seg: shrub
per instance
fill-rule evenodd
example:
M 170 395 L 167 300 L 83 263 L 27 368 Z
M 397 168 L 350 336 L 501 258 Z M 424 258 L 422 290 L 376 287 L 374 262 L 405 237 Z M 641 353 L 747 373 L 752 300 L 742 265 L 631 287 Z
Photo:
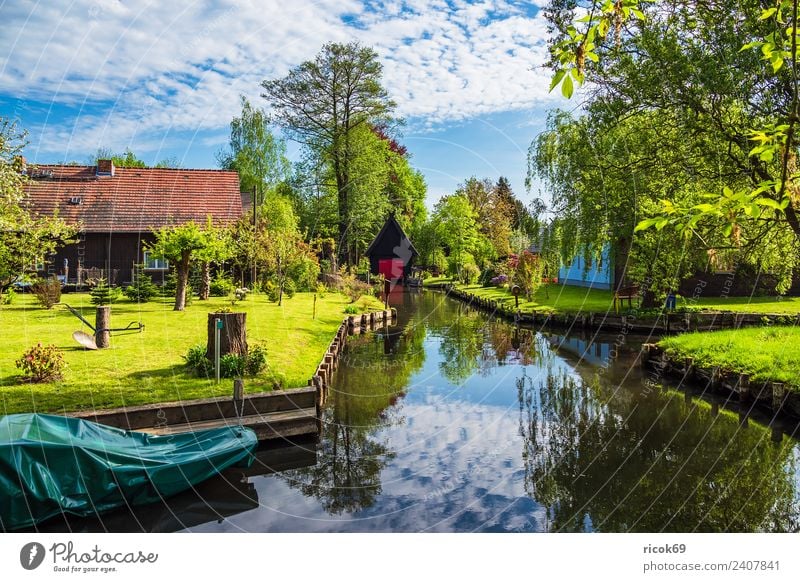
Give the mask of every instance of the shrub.
M 356 304 L 350 304 L 345 307 L 343 311 L 346 314 L 357 314 L 360 312 Z
M 112 287 L 107 284 L 105 279 L 99 279 L 94 287 L 90 291 L 91 298 L 90 299 L 91 303 L 95 305 L 109 305 L 118 301 L 122 295 L 122 291 L 116 287 Z
M 61 294 L 61 283 L 57 278 L 53 277 L 48 279 L 40 279 L 32 286 L 32 290 L 38 301 L 41 306 L 47 309 L 51 309 L 56 304 L 60 302 Z
M 295 283 L 291 279 L 287 279 L 284 284 L 284 293 L 287 298 L 291 298 L 295 295 L 296 287 Z
M 174 297 L 176 293 L 177 289 L 177 274 L 174 272 L 170 272 L 164 276 L 163 283 L 161 287 L 161 292 L 163 296 L 168 297 Z M 187 300 L 188 298 L 188 292 L 187 294 Z
M 222 377 L 229 378 L 240 377 L 244 375 L 246 364 L 246 358 L 236 354 L 231 353 L 220 356 L 220 376 Z
M 24 378 L 31 382 L 45 382 L 57 380 L 62 378 L 66 363 L 63 358 L 63 352 L 53 345 L 43 346 L 39 343 L 25 352 L 24 352 L 21 358 L 16 361 L 16 367 L 22 370 Z
M 245 373 L 250 376 L 257 376 L 267 366 L 267 351 L 265 346 L 257 344 L 249 347 L 249 348 L 245 363 Z
M 232 278 L 222 273 L 218 273 L 211 282 L 210 287 L 210 295 L 220 297 L 229 296 L 236 288 Z
M 229 294 L 228 299 L 233 307 L 237 302 L 246 300 L 249 289 L 246 287 L 241 287 L 235 289 Z
M 0 295 L 0 305 L 9 305 L 13 304 L 16 297 L 16 293 L 13 288 L 9 287 L 5 292 Z
M 132 301 L 140 303 L 145 303 L 158 294 L 159 290 L 150 277 L 146 275 L 140 274 L 136 277 L 134 284 L 125 288 L 124 292 L 127 297 Z
M 501 287 L 505 286 L 508 282 L 508 277 L 503 274 L 495 276 L 490 280 L 490 284 L 497 287 Z
M 320 299 L 324 299 L 328 290 L 326 286 L 322 283 L 318 283 L 316 286 L 315 291 L 317 295 L 318 295 Z
M 270 280 L 265 283 L 264 287 L 264 291 L 267 296 L 268 300 L 272 302 L 277 302 L 279 298 L 279 287 L 272 281 Z
M 191 369 L 199 376 L 204 377 L 208 377 L 212 375 L 214 371 L 213 363 L 205 356 L 206 346 L 202 345 L 197 345 L 190 348 L 186 356 L 183 356 L 187 367 Z

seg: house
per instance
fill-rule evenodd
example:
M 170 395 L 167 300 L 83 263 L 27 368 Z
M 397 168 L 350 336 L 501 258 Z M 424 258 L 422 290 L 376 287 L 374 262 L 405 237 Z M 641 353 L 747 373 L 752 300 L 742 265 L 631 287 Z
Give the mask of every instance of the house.
M 574 257 L 570 264 L 564 265 L 559 269 L 558 278 L 559 283 L 566 285 L 588 287 L 607 290 L 615 287 L 615 271 L 611 254 L 611 245 L 605 244 L 598 260 L 588 260 L 580 253 Z
M 412 267 L 418 253 L 393 214 L 391 214 L 375 238 L 364 253 L 370 260 L 370 271 L 372 275 L 383 274 L 387 280 L 396 281 L 410 277 Z
M 46 258 L 35 268 L 42 274 L 63 276 L 69 283 L 81 284 L 88 277 L 103 277 L 113 284 L 124 284 L 132 281 L 135 265 L 141 264 L 154 281 L 160 282 L 169 268 L 165 261 L 149 257 L 144 245 L 154 240 L 153 231 L 162 227 L 194 221 L 203 225 L 209 216 L 216 226 L 227 226 L 236 222 L 243 214 L 238 175 L 235 171 L 146 168 L 116 168 L 111 160 L 99 160 L 95 166 L 39 165 L 29 171 L 30 179 L 25 187 L 27 203 L 34 213 L 46 216 L 56 215 L 79 228 L 77 242 L 61 248 L 55 255 Z

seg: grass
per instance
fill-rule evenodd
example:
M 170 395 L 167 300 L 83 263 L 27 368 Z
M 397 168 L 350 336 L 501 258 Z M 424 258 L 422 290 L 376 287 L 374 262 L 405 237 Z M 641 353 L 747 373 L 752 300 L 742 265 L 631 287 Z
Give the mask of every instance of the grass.
M 787 387 L 795 391 L 800 391 L 800 328 L 792 327 L 762 327 L 710 332 L 689 333 L 663 339 L 659 344 L 672 356 L 692 357 L 697 365 L 705 367 L 719 366 L 732 372 L 747 374 L 755 381 L 772 381 L 785 383 Z
M 206 343 L 207 313 L 231 306 L 226 298 L 212 298 L 207 301 L 194 300 L 185 312 L 174 312 L 169 298 L 140 304 L 122 300 L 112 306 L 112 327 L 124 327 L 130 322 L 144 322 L 143 333 L 112 333 L 111 349 L 92 351 L 81 349 L 70 336 L 76 330 L 91 331 L 61 305 L 45 311 L 31 295 L 18 295 L 13 304 L 0 307 L 4 343 L 0 347 L 0 413 L 67 411 L 175 401 L 231 394 L 231 381 L 226 379 L 218 385 L 208 379 L 195 377 L 185 369 L 182 357 L 192 345 Z M 267 347 L 269 372 L 261 377 L 245 379 L 246 390 L 252 392 L 270 389 L 274 375 L 284 378 L 286 388 L 306 385 L 342 320 L 349 301 L 343 294 L 329 293 L 317 299 L 316 318 L 312 319 L 313 293 L 298 293 L 279 307 L 262 295 L 252 294 L 232 309 L 247 312 L 248 344 L 261 343 Z M 23 351 L 38 342 L 55 345 L 63 350 L 68 367 L 63 380 L 55 383 L 32 384 L 23 382 L 15 363 Z M 94 322 L 94 309 L 87 294 L 64 294 L 61 301 L 82 310 L 87 321 Z M 384 308 L 376 298 L 364 297 L 356 303 L 362 311 Z
M 541 287 L 535 294 L 532 301 L 527 301 L 524 297 L 520 297 L 520 309 L 525 312 L 538 311 L 547 311 L 565 313 L 592 312 L 610 312 L 613 308 L 613 295 L 611 291 L 593 289 L 555 284 L 548 284 Z M 713 311 L 727 311 L 772 314 L 800 314 L 800 297 L 716 297 L 688 299 L 678 298 L 677 307 Z M 458 284 L 458 288 L 484 298 L 492 299 L 510 306 L 514 307 L 514 298 L 507 288 L 485 287 L 478 285 L 464 285 Z M 435 284 L 449 283 L 453 281 L 447 277 L 427 278 L 423 285 L 428 286 Z M 619 311 L 627 311 L 627 300 Z

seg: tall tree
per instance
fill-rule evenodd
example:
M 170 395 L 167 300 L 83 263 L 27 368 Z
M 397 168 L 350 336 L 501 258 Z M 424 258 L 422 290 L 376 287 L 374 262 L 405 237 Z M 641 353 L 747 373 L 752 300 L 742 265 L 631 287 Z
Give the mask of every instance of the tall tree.
M 382 67 L 374 50 L 354 42 L 349 44 L 327 43 L 314 60 L 305 62 L 291 70 L 285 78 L 263 81 L 264 96 L 271 104 L 277 118 L 296 140 L 307 146 L 319 157 L 331 165 L 336 185 L 337 199 L 339 248 L 348 251 L 344 258 L 351 264 L 355 253 L 345 243 L 349 227 L 351 206 L 348 199 L 353 188 L 352 166 L 353 158 L 353 132 L 359 127 L 368 125 L 381 126 L 388 124 L 395 104 L 381 85 Z
M 241 114 L 230 122 L 229 150 L 219 152 L 217 156 L 220 167 L 238 171 L 240 178 L 241 190 L 250 192 L 255 189 L 257 193 L 255 204 L 260 205 L 265 198 L 267 192 L 276 188 L 278 184 L 289 179 L 291 166 L 286 156 L 286 146 L 283 140 L 275 137 L 270 128 L 270 118 L 263 109 L 252 106 L 245 97 L 241 96 Z

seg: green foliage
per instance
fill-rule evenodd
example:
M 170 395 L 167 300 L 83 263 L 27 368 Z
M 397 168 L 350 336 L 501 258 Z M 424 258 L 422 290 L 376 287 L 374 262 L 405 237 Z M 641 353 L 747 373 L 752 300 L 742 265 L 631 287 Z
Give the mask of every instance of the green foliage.
M 351 315 L 360 313 L 360 311 L 358 307 L 354 304 L 351 304 L 344 307 L 343 313 L 347 314 L 351 314 Z
M 62 351 L 54 345 L 43 346 L 40 342 L 37 345 L 24 352 L 21 357 L 15 363 L 17 368 L 22 370 L 24 380 L 31 382 L 49 382 L 59 380 L 63 377 L 63 373 L 66 366 Z
M 113 287 L 108 285 L 105 279 L 99 279 L 90 291 L 91 303 L 95 305 L 110 305 L 120 299 L 122 295 L 122 290 L 117 287 Z
M 61 246 L 75 240 L 76 228 L 68 225 L 57 216 L 41 217 L 30 211 L 29 205 L 23 203 L 25 185 L 31 180 L 30 176 L 35 173 L 35 167 L 31 165 L 23 167 L 22 157 L 23 149 L 26 144 L 26 133 L 18 129 L 16 123 L 0 116 L 0 292 L 4 291 L 14 283 L 20 281 L 33 271 L 33 265 L 55 252 Z
M 218 272 L 211 282 L 210 287 L 210 295 L 212 296 L 221 297 L 228 296 L 233 293 L 236 288 L 232 278 L 228 275 L 222 272 Z
M 168 260 L 175 268 L 177 277 L 174 310 L 180 311 L 184 309 L 186 304 L 186 293 L 190 271 L 193 261 L 206 262 L 216 262 L 225 260 L 231 256 L 233 247 L 230 238 L 230 233 L 226 230 L 215 227 L 209 217 L 206 225 L 202 227 L 191 221 L 179 225 L 163 227 L 155 232 L 155 241 L 147 247 L 154 258 L 162 258 Z
M 253 107 L 245 97 L 241 96 L 241 115 L 231 120 L 230 129 L 229 151 L 218 154 L 218 160 L 222 168 L 238 171 L 240 178 L 240 187 L 243 192 L 251 192 L 255 189 L 258 195 L 255 203 L 259 206 L 263 201 L 266 193 L 273 190 L 279 183 L 288 179 L 290 174 L 290 164 L 286 156 L 286 146 L 284 141 L 275 137 L 270 129 L 270 120 L 268 114 L 261 108 Z
M 173 270 L 165 275 L 163 284 L 160 288 L 161 294 L 165 297 L 174 297 L 176 292 L 178 279 L 177 275 Z
M 186 367 L 190 369 L 200 377 L 211 377 L 214 373 L 214 369 L 213 362 L 206 357 L 206 345 L 195 345 L 189 349 L 186 355 L 182 356 L 185 362 Z
M 55 276 L 47 279 L 40 279 L 35 282 L 32 287 L 32 291 L 42 307 L 49 309 L 60 302 L 62 286 L 59 280 Z
M 244 371 L 249 376 L 257 376 L 267 367 L 267 350 L 265 346 L 261 344 L 254 344 L 249 347 L 245 363 Z
M 513 284 L 518 285 L 528 300 L 532 299 L 535 293 L 542 284 L 543 270 L 544 264 L 538 256 L 528 251 L 524 251 L 518 258 L 516 267 L 513 278 Z
M 272 280 L 268 280 L 264 285 L 264 292 L 268 298 L 271 302 L 277 303 L 279 299 L 280 290 L 278 285 L 273 282 Z
M 448 264 L 448 274 L 456 280 L 465 284 L 472 284 L 476 282 L 480 276 L 480 269 L 476 264 L 474 258 L 469 253 L 462 253 L 459 260 L 454 256 L 450 256 Z
M 16 293 L 13 288 L 9 287 L 6 291 L 0 294 L 0 305 L 12 305 L 16 298 Z
M 135 280 L 133 284 L 125 288 L 124 292 L 128 299 L 134 302 L 141 303 L 146 303 L 159 294 L 159 288 L 153 282 L 151 278 L 143 273 L 139 272 L 135 274 Z
M 220 377 L 229 378 L 243 377 L 246 365 L 246 358 L 237 354 L 229 353 L 230 354 L 225 354 L 220 357 Z

